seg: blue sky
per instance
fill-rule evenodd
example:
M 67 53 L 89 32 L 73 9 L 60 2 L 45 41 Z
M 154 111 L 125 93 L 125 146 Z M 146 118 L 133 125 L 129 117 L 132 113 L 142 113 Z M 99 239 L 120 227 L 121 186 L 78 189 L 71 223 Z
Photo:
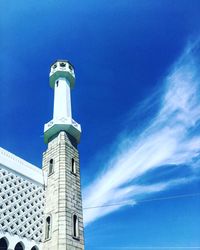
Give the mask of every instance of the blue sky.
M 200 220 L 199 214 L 200 204 L 199 196 L 159 200 L 159 198 L 198 193 L 200 188 L 199 173 L 199 165 L 200 139 L 199 135 L 200 113 L 200 52 L 199 48 L 200 14 L 200 2 L 196 0 L 187 1 L 183 0 L 137 0 L 65 1 L 43 0 L 39 2 L 30 0 L 6 1 L 0 2 L 0 66 L 1 81 L 0 104 L 1 127 L 0 132 L 0 146 L 12 152 L 36 165 L 41 167 L 42 153 L 46 147 L 43 141 L 43 125 L 52 118 L 53 104 L 53 93 L 49 86 L 48 79 L 50 64 L 57 58 L 69 59 L 75 67 L 76 83 L 72 96 L 73 118 L 81 124 L 83 132 L 79 147 L 80 153 L 84 207 L 114 204 L 121 204 L 116 206 L 84 210 L 85 222 L 85 235 L 86 249 L 138 249 L 148 247 L 155 249 L 192 249 L 200 249 L 200 240 L 198 235 Z M 158 199 L 154 201 L 143 202 L 143 200 Z

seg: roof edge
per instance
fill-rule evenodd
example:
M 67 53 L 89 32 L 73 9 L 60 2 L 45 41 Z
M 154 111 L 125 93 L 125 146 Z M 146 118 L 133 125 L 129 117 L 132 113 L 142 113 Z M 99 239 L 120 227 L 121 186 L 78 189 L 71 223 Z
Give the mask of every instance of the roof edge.
M 0 164 L 4 165 L 4 166 L 9 168 L 9 169 L 13 170 L 21 175 L 22 175 L 38 183 L 43 184 L 43 182 L 42 169 L 41 169 L 34 165 L 28 162 L 12 153 L 0 147 Z

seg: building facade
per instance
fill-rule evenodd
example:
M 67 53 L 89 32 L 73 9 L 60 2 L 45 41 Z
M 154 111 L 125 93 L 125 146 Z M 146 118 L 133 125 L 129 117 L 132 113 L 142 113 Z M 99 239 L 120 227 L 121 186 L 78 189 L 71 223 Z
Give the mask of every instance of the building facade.
M 70 92 L 74 85 L 75 78 L 74 69 L 70 62 L 63 60 L 58 60 L 51 66 L 50 77 L 50 85 L 54 91 L 54 106 L 53 119 L 44 126 L 44 136 L 47 149 L 43 155 L 43 165 L 42 170 L 34 166 L 14 155 L 2 149 L 0 152 L 0 180 L 1 184 L 0 193 L 0 249 L 18 250 L 25 249 L 34 250 L 38 249 L 45 250 L 84 250 L 84 241 L 80 175 L 78 144 L 80 140 L 81 128 L 79 124 L 72 119 L 71 102 Z
M 0 249 L 3 250 L 7 249 L 11 250 L 15 249 L 16 250 L 27 249 L 35 250 L 42 249 L 41 243 L 42 243 L 44 212 L 44 191 L 42 174 L 42 170 L 11 153 L 1 148 L 0 149 Z

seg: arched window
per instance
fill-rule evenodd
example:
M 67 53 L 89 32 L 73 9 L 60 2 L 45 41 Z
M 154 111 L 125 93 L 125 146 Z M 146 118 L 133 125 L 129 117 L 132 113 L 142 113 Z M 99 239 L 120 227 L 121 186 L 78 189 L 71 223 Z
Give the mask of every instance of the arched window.
M 14 249 L 15 250 L 24 250 L 24 248 L 21 242 L 20 242 L 18 243 L 17 243 Z
M 71 170 L 73 174 L 76 174 L 76 163 L 74 159 L 75 158 L 72 158 L 71 165 Z
M 49 215 L 46 219 L 45 234 L 45 240 L 49 239 L 50 238 L 51 230 L 51 218 Z
M 54 163 L 52 158 L 49 162 L 49 173 L 47 174 L 51 175 L 53 173 L 54 169 L 53 170 L 54 166 Z
M 75 213 L 73 216 L 73 237 L 78 238 L 79 236 L 79 222 L 78 217 Z
M 33 250 L 38 250 L 38 247 L 36 246 L 34 246 L 30 249 Z
M 57 64 L 54 64 L 53 67 L 53 69 L 57 68 Z
M 60 63 L 60 67 L 65 67 L 66 65 L 66 63 L 62 62 Z
M 0 241 L 0 249 L 3 250 L 7 250 L 8 248 L 8 244 L 5 238 L 1 238 Z

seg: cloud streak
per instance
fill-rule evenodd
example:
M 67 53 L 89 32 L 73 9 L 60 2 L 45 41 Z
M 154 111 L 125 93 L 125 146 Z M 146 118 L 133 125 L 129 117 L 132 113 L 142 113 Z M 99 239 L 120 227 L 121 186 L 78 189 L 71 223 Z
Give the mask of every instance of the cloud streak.
M 91 207 L 115 203 L 123 203 L 117 206 L 98 208 L 90 210 L 84 210 L 84 223 L 86 225 L 103 216 L 117 210 L 126 205 L 132 205 L 136 204 L 140 197 L 162 191 L 178 185 L 187 183 L 193 180 L 194 176 L 188 176 L 184 178 L 179 177 L 161 182 L 147 183 L 141 185 L 140 183 L 147 174 L 151 175 L 150 171 L 157 171 L 168 165 L 175 167 L 176 165 L 187 164 L 192 168 L 197 168 L 199 160 L 200 144 L 200 137 L 196 134 L 200 124 L 200 81 L 198 56 L 199 52 L 199 42 L 196 43 L 187 47 L 183 54 L 170 70 L 170 72 L 163 81 L 162 86 L 163 89 L 160 97 L 160 107 L 151 122 L 139 135 L 135 136 L 133 131 L 129 135 L 121 136 L 118 144 L 124 146 L 118 148 L 111 157 L 109 162 L 105 163 L 106 169 L 87 187 L 83 191 L 83 207 Z

